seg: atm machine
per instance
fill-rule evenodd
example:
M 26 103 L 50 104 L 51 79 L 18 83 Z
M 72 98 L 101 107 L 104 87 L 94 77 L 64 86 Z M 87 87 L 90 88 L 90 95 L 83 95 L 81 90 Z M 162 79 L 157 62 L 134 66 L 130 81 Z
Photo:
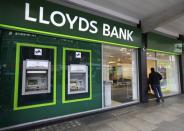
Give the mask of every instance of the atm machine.
M 72 65 L 68 65 L 68 94 L 73 94 L 84 93 L 88 92 L 88 67 L 87 65 L 77 64 L 70 64 Z
M 22 95 L 30 95 L 37 94 L 50 93 L 51 91 L 51 62 L 47 60 L 37 60 L 27 59 L 23 61 L 23 65 L 22 80 Z

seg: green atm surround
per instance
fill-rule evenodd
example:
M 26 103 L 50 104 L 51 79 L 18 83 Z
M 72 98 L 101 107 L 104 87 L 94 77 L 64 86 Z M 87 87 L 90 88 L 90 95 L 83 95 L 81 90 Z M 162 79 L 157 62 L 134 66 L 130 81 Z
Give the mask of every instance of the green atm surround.
M 65 48 L 64 46 L 63 51 L 63 69 L 64 71 L 62 73 L 62 84 L 63 82 L 62 87 L 63 87 L 62 90 L 62 102 L 65 103 L 77 102 L 81 101 L 92 100 L 92 50 L 81 49 L 75 48 Z M 88 58 L 84 58 L 86 57 L 84 55 L 83 58 L 79 59 L 80 58 L 73 58 L 71 62 L 74 64 L 80 64 L 73 61 L 76 61 L 78 59 L 79 62 L 81 59 L 88 59 L 87 61 L 83 60 L 81 62 L 86 63 L 84 64 L 88 64 L 88 79 L 87 77 L 88 85 L 88 91 L 85 93 L 81 93 L 74 95 L 70 95 L 72 96 L 71 99 L 66 90 L 68 88 L 69 88 L 67 85 L 68 82 L 65 81 L 68 81 L 67 76 L 66 78 L 68 70 L 67 67 L 68 63 L 67 65 L 66 59 L 70 59 L 70 56 L 67 56 L 66 52 L 70 52 L 71 53 L 72 51 L 72 55 L 75 57 L 76 56 L 74 56 L 76 52 L 79 52 L 83 54 L 87 54 L 89 55 Z M 69 97 L 69 99 L 66 98 Z
M 56 103 L 56 73 L 57 57 L 57 48 L 54 46 L 49 46 L 36 44 L 24 43 L 16 43 L 16 55 L 15 72 L 15 80 L 14 97 L 14 110 L 18 110 L 32 108 L 40 107 L 44 106 L 55 105 Z M 51 76 L 53 80 L 52 80 L 53 85 L 50 85 L 53 87 L 52 92 L 52 100 L 49 101 L 51 102 L 45 102 L 38 104 L 32 104 L 24 106 L 18 106 L 18 101 L 23 97 L 21 97 L 19 88 L 23 88 L 20 82 L 21 78 L 22 80 L 21 73 L 19 73 L 23 71 L 20 71 L 22 64 L 20 63 L 24 63 L 20 60 L 20 57 L 23 57 L 20 55 L 21 49 L 20 51 L 21 47 L 38 48 L 44 49 L 48 49 L 53 50 L 53 68 L 53 75 Z M 37 99 L 39 99 L 39 95 L 43 95 L 41 94 L 37 94 Z M 25 96 L 28 97 L 29 102 L 30 100 L 29 96 Z
M 0 49 L 1 54 L 0 58 L 0 62 L 5 66 L 4 72 L 6 72 L 2 74 L 2 81 L 0 91 L 0 95 L 2 99 L 0 101 L 0 128 L 8 127 L 10 126 L 17 125 L 29 122 L 34 122 L 46 119 L 57 117 L 62 117 L 66 115 L 71 115 L 76 113 L 88 111 L 102 108 L 102 91 L 101 84 L 102 80 L 101 71 L 102 70 L 101 63 L 101 44 L 97 43 L 92 43 L 84 41 L 80 41 L 76 40 L 57 38 L 39 35 L 20 32 L 14 31 L 4 30 L 2 37 L 2 45 Z M 17 86 L 19 67 L 18 63 L 20 55 L 19 49 L 23 46 L 41 48 L 48 48 L 54 50 L 54 63 L 53 67 L 54 75 L 54 82 L 53 100 L 49 102 L 41 102 L 41 104 L 35 104 L 24 106 L 17 106 L 17 88 L 20 88 Z M 91 56 L 91 65 L 90 63 L 91 69 L 91 85 L 90 89 L 91 93 L 89 97 L 90 99 L 87 98 L 81 99 L 83 101 L 68 101 L 67 103 L 63 102 L 63 83 L 62 79 L 63 67 L 63 49 L 75 49 L 85 51 L 89 51 Z

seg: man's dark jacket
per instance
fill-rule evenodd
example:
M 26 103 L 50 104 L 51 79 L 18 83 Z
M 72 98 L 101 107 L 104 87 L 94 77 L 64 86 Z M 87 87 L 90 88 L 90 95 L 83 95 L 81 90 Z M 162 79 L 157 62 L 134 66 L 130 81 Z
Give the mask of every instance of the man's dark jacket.
M 162 78 L 162 77 L 159 73 L 154 71 L 155 72 L 151 72 L 149 75 L 149 84 L 152 85 L 160 85 L 160 81 Z

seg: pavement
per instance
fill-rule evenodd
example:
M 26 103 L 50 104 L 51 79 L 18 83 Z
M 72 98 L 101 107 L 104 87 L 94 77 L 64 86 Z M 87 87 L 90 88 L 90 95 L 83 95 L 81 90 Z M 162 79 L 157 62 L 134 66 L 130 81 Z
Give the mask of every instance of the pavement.
M 164 103 L 160 102 L 161 103 L 158 103 L 154 101 L 149 101 L 148 103 L 142 104 L 133 105 L 128 107 L 123 108 L 109 111 L 76 119 L 69 121 L 55 124 L 35 129 L 29 130 L 32 131 L 184 131 L 184 95 L 178 95 L 176 96 L 168 97 L 166 98 Z

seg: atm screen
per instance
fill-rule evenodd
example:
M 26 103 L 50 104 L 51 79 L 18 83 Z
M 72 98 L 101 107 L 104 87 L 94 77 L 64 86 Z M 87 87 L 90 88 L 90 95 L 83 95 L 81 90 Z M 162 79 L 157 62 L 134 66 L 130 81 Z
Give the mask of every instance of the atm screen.
M 33 86 L 38 85 L 38 80 L 28 80 L 28 86 Z

